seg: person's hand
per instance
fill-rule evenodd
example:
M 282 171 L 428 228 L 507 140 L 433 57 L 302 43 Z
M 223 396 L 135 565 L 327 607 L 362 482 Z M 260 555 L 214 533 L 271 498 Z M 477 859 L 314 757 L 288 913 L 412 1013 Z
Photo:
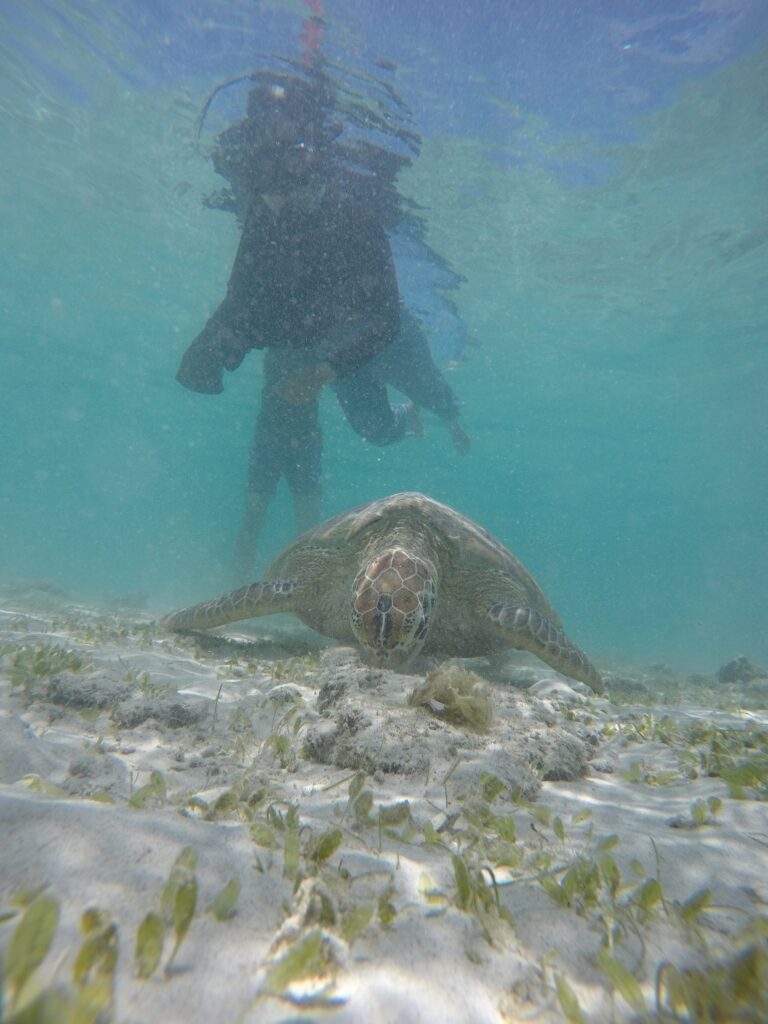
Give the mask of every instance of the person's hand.
M 217 394 L 223 391 L 222 376 L 222 365 L 220 356 L 212 346 L 206 342 L 201 343 L 197 341 L 192 343 L 184 353 L 177 373 L 176 378 L 184 387 L 192 391 L 205 394 Z
M 306 366 L 285 375 L 279 382 L 277 386 L 278 394 L 287 402 L 292 405 L 303 405 L 313 400 L 325 384 L 332 380 L 335 375 L 333 369 L 326 361 L 312 366 Z
M 464 455 L 468 454 L 472 445 L 472 441 L 470 437 L 462 427 L 457 420 L 451 420 L 446 422 L 454 448 L 459 454 Z
M 185 387 L 193 391 L 209 394 L 217 394 L 223 391 L 222 376 L 223 370 L 234 371 L 240 366 L 249 348 L 236 333 L 227 327 L 211 326 L 213 318 L 189 346 L 183 356 L 177 375 L 177 380 Z

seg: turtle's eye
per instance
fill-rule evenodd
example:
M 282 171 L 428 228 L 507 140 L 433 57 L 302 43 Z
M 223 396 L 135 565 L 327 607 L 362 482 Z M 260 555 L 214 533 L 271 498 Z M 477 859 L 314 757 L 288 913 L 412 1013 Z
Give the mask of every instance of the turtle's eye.
M 378 660 L 399 663 L 405 662 L 421 648 L 426 637 L 436 596 L 433 573 L 424 561 L 409 555 L 400 549 L 391 549 L 374 558 L 357 576 L 353 585 L 351 620 L 352 629 L 362 646 L 375 654 Z

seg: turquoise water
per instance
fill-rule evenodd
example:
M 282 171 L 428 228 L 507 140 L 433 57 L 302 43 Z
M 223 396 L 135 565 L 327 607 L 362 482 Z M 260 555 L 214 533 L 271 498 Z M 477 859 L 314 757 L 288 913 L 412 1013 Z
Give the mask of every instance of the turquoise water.
M 454 454 L 442 425 L 426 417 L 426 437 L 385 450 L 366 447 L 344 422 L 331 394 L 324 399 L 326 513 L 391 492 L 420 489 L 478 519 L 507 543 L 539 579 L 577 641 L 600 662 L 668 663 L 686 671 L 711 671 L 739 653 L 768 662 L 766 599 L 768 576 L 766 430 L 768 251 L 768 50 L 759 47 L 714 67 L 701 68 L 651 109 L 638 109 L 611 138 L 560 130 L 530 108 L 496 103 L 497 115 L 515 128 L 492 139 L 442 126 L 425 85 L 397 82 L 427 126 L 423 155 L 402 178 L 401 189 L 428 208 L 429 240 L 467 280 L 455 297 L 477 347 L 452 375 L 475 446 L 466 460 Z M 254 352 L 218 397 L 189 394 L 173 381 L 178 359 L 223 294 L 238 236 L 234 219 L 202 207 L 199 196 L 219 183 L 193 139 L 194 116 L 217 75 L 185 66 L 174 82 L 137 80 L 118 45 L 126 24 L 102 26 L 112 61 L 97 60 L 78 35 L 59 31 L 48 7 L 39 5 L 52 31 L 32 48 L 27 28 L 3 60 L 0 159 L 2 176 L 0 581 L 47 580 L 84 601 L 139 590 L 158 611 L 225 590 L 259 388 L 260 356 Z M 266 558 L 290 538 L 291 504 L 281 491 L 261 548 Z M 60 81 L 39 69 L 54 51 L 63 70 Z M 439 67 L 439 42 L 427 56 Z

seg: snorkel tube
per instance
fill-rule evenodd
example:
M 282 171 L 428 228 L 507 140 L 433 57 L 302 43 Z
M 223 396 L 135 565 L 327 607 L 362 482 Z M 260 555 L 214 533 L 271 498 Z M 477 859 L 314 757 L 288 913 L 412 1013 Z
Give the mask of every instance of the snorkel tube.
M 278 60 L 301 72 L 305 75 L 309 72 L 317 73 L 324 60 L 322 52 L 322 43 L 325 32 L 324 14 L 322 0 L 304 0 L 311 13 L 302 22 L 299 38 L 302 46 L 302 60 L 298 61 L 283 57 L 277 57 Z M 209 109 L 216 96 L 220 91 L 245 81 L 259 82 L 274 79 L 275 74 L 262 70 L 253 70 L 220 83 L 213 88 L 206 98 L 196 121 L 196 138 L 199 139 Z M 276 58 L 265 54 L 256 54 L 257 57 L 267 60 Z

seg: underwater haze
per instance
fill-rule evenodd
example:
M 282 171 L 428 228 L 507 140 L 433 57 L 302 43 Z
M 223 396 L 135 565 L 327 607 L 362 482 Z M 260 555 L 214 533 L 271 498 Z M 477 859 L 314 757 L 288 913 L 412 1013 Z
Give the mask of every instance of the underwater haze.
M 325 514 L 394 492 L 419 489 L 475 518 L 511 548 L 538 579 L 574 637 L 601 664 L 668 664 L 680 670 L 710 672 L 738 654 L 768 661 L 768 397 L 768 7 L 759 0 L 620 0 L 576 6 L 564 0 L 459 3 L 326 0 L 323 46 L 330 59 L 361 70 L 384 58 L 424 140 L 421 154 L 399 179 L 400 191 L 423 207 L 429 244 L 465 279 L 452 294 L 472 342 L 458 366 L 446 368 L 474 446 L 465 459 L 454 452 L 442 423 L 425 415 L 426 436 L 384 449 L 366 445 L 346 424 L 331 393 L 323 397 Z M 47 580 L 78 600 L 95 602 L 139 591 L 158 613 L 229 588 L 229 563 L 242 505 L 249 446 L 259 397 L 261 354 L 253 351 L 219 396 L 192 394 L 174 380 L 179 358 L 223 296 L 239 236 L 235 218 L 203 206 L 200 196 L 222 186 L 194 129 L 203 101 L 216 83 L 260 66 L 263 54 L 299 55 L 302 23 L 319 5 L 290 2 L 7 0 L 0 10 L 1 321 L 0 376 L 0 583 Z M 261 564 L 291 538 L 291 503 L 281 490 L 262 545 Z

